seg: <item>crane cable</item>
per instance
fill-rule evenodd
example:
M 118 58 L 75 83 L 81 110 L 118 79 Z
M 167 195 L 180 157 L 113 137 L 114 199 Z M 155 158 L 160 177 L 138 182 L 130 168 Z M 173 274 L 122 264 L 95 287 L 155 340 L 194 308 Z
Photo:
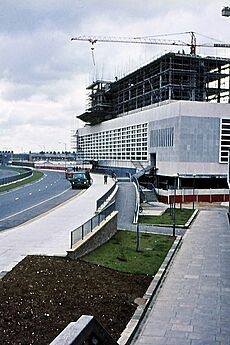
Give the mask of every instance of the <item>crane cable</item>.
M 96 65 L 95 60 L 94 49 L 93 44 L 94 44 L 92 41 L 91 51 L 92 59 L 94 67 Z

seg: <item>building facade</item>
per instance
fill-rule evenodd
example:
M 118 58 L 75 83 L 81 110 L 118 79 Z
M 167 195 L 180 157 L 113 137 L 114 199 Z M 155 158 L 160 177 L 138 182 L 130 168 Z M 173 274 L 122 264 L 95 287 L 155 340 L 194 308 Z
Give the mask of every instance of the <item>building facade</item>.
M 135 169 L 139 166 L 145 167 L 152 166 L 162 179 L 180 175 L 186 177 L 192 176 L 226 178 L 228 158 L 228 153 L 230 146 L 230 59 L 194 56 L 182 54 L 169 53 L 121 79 L 114 82 L 97 81 L 89 86 L 89 106 L 85 112 L 77 117 L 86 122 L 84 127 L 77 130 L 76 137 L 77 150 L 87 159 L 97 160 L 101 166 L 127 171 Z

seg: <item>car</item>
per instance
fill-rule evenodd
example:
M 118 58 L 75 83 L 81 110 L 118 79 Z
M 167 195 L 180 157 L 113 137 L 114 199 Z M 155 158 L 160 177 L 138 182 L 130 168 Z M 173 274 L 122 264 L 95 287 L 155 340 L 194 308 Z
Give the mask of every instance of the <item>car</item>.
M 70 179 L 73 177 L 74 169 L 71 167 L 67 167 L 65 170 L 65 178 L 69 180 Z
M 78 171 L 73 173 L 73 177 L 70 179 L 69 180 L 72 186 L 72 189 L 79 188 L 89 188 L 92 183 L 92 179 L 90 175 L 89 171 Z

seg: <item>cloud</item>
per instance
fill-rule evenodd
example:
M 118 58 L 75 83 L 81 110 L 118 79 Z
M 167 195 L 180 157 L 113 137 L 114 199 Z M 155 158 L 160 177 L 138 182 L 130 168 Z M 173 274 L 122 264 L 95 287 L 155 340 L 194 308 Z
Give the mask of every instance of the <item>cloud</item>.
M 74 118 L 85 110 L 86 98 L 85 88 L 93 79 L 100 78 L 113 81 L 115 76 L 120 77 L 148 62 L 156 56 L 174 48 L 154 45 L 149 46 L 112 43 L 96 43 L 93 50 L 96 67 L 93 63 L 91 45 L 87 42 L 70 41 L 71 37 L 82 35 L 125 36 L 152 36 L 163 34 L 188 31 L 192 30 L 225 42 L 229 40 L 229 23 L 228 19 L 221 17 L 222 1 L 218 0 L 193 0 L 189 1 L 179 0 L 167 0 L 163 2 L 148 0 L 143 1 L 137 0 L 41 0 L 37 1 L 25 0 L 9 0 L 0 2 L 0 42 L 1 46 L 0 63 L 0 148 L 9 146 L 18 150 L 22 147 L 26 150 L 40 150 L 41 144 L 49 150 L 58 150 L 59 141 L 66 143 L 70 150 L 70 129 L 81 124 Z M 200 47 L 199 53 L 211 55 L 229 56 L 229 50 L 208 50 Z M 172 36 L 173 39 L 179 39 L 190 43 L 190 34 Z M 197 35 L 197 41 L 202 42 L 211 41 L 205 37 Z M 170 39 L 171 36 L 163 35 L 160 39 Z

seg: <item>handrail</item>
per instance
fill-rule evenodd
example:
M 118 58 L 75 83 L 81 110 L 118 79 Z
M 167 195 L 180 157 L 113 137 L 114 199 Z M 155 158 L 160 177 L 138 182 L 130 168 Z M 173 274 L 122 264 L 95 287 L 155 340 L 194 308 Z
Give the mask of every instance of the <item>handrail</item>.
M 156 190 L 156 188 L 154 184 L 150 182 L 141 182 L 140 185 L 144 187 L 153 192 L 154 195 L 157 200 L 158 200 L 158 194 Z
M 115 189 L 117 185 L 117 180 L 110 189 L 100 198 L 96 201 L 96 209 L 98 210 L 100 207 L 108 198 L 113 192 Z
M 70 248 L 72 249 L 75 243 L 76 243 L 81 240 L 83 240 L 86 235 L 91 232 L 98 226 L 100 225 L 102 221 L 108 217 L 114 210 L 115 212 L 115 201 L 114 201 L 100 212 L 91 218 L 86 222 L 77 228 L 71 231 L 70 236 L 71 234 L 70 241 Z
M 132 180 L 134 184 L 136 191 L 136 202 L 134 214 L 133 223 L 136 224 L 138 223 L 139 210 L 140 206 L 140 186 L 138 180 L 134 174 L 132 177 Z
M 141 182 L 140 184 L 147 188 L 147 189 L 154 190 L 155 188 L 154 184 L 150 182 Z

